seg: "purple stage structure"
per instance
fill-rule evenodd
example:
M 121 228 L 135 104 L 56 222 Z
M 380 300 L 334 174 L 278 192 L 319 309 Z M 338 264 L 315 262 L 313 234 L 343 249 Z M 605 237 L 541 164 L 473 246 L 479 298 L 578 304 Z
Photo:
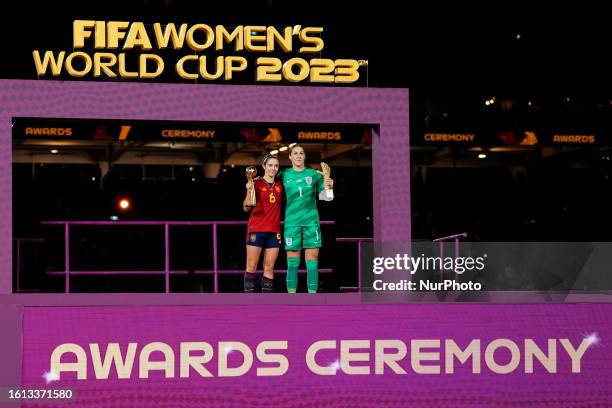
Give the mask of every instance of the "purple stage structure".
M 373 89 L 317 87 L 194 85 L 10 80 L 0 82 L 0 139 L 4 147 L 0 154 L 0 318 L 3 329 L 0 351 L 0 387 L 71 388 L 75 394 L 74 406 L 85 408 L 119 407 L 238 407 L 273 406 L 296 407 L 388 407 L 507 406 L 511 407 L 612 406 L 612 347 L 612 306 L 606 293 L 591 297 L 545 294 L 546 298 L 518 293 L 500 294 L 496 301 L 508 304 L 463 304 L 441 303 L 434 293 L 419 304 L 363 304 L 359 294 L 135 294 L 12 294 L 11 219 L 11 120 L 15 117 L 189 121 L 368 124 L 376 130 L 372 142 L 374 243 L 407 243 L 411 238 L 408 90 L 402 89 Z M 538 364 L 530 368 L 520 356 L 517 364 L 508 346 L 482 362 L 486 346 L 501 341 L 527 350 L 528 340 L 545 349 L 553 341 L 556 346 L 554 373 Z M 82 348 L 84 355 L 85 378 L 77 378 L 76 372 L 63 374 L 48 386 L 42 376 L 53 365 L 52 354 L 59 347 Z M 467 357 L 450 375 L 441 347 L 450 339 L 464 350 L 475 338 L 483 348 L 479 373 Z M 264 341 L 286 342 L 287 370 L 280 376 L 260 376 L 271 363 L 254 350 Z M 231 357 L 232 347 L 219 348 L 227 341 L 244 344 L 258 358 L 243 375 L 231 377 L 217 375 L 224 357 L 232 369 L 245 363 Z M 192 366 L 181 372 L 186 357 L 179 354 L 183 346 L 204 348 L 207 343 L 216 351 L 187 357 L 195 365 L 207 359 L 212 376 Z M 138 351 L 132 366 L 118 377 L 115 359 L 98 359 L 114 349 L 125 357 L 129 347 Z M 173 359 L 167 370 L 153 369 L 149 377 L 144 346 L 167 347 L 152 356 L 152 363 Z M 563 340 L 576 346 L 587 343 L 579 369 L 562 351 Z M 332 374 L 315 374 L 307 350 L 321 340 L 330 348 L 316 355 L 316 362 Z M 377 364 L 375 360 L 386 352 L 375 348 L 376 340 L 408 344 L 408 349 L 387 350 L 388 363 Z M 414 374 L 416 366 L 437 366 L 442 370 L 428 374 Z M 52 401 L 30 401 L 20 406 L 45 407 L 60 406 Z M 427 340 L 429 346 L 413 355 L 413 340 Z M 507 374 L 495 373 L 491 366 L 515 367 Z M 78 354 L 63 355 L 62 362 L 75 363 Z M 163 223 L 167 252 L 170 223 Z M 346 240 L 360 248 L 365 237 Z M 170 267 L 167 253 L 164 272 L 168 284 Z M 341 342 L 356 341 L 352 349 L 342 349 Z M 70 224 L 64 224 L 67 240 Z M 71 271 L 67 255 L 66 271 Z
M 105 119 L 273 123 L 319 124 L 323 123 L 346 124 L 371 124 L 375 129 L 372 141 L 373 183 L 373 210 L 374 240 L 380 242 L 409 242 L 411 237 L 408 90 L 400 89 L 262 86 L 240 86 L 90 82 L 34 81 L 6 80 L 1 82 L 0 101 L 0 139 L 5 147 L 0 153 L 0 191 L 4 192 L 0 206 L 0 293 L 11 293 L 11 204 L 11 124 L 14 117 L 64 118 L 71 119 Z

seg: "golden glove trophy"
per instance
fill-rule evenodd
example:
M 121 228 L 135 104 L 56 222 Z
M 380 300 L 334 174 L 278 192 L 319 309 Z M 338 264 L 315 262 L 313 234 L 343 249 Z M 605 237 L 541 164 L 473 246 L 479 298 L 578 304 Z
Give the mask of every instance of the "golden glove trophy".
M 321 163 L 321 167 L 324 178 L 330 178 L 331 174 L 331 168 L 326 163 L 322 162 Z M 333 189 L 329 189 L 325 188 L 325 192 L 324 190 L 326 201 L 330 201 L 334 199 Z
M 249 192 L 249 199 L 247 203 L 246 207 L 255 207 L 256 205 L 256 193 L 254 183 L 254 179 L 257 175 L 257 168 L 251 166 L 246 168 L 246 176 L 249 183 L 251 183 L 251 188 Z

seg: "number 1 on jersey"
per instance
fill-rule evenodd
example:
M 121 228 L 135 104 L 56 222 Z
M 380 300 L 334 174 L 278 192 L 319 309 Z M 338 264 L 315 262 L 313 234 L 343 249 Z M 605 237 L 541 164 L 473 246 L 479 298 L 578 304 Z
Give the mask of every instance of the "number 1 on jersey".
M 302 190 L 301 186 L 299 187 L 300 197 L 302 197 Z

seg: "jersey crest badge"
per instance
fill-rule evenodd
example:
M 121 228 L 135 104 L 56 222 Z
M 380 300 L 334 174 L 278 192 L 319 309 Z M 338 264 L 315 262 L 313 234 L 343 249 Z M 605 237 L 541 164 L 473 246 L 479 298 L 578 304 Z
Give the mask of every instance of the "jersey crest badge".
M 290 246 L 291 244 L 292 246 L 292 239 L 291 237 L 287 237 L 286 240 L 286 245 Z
M 312 183 L 312 177 L 308 176 L 306 178 L 305 176 L 305 181 L 307 185 L 311 185 Z

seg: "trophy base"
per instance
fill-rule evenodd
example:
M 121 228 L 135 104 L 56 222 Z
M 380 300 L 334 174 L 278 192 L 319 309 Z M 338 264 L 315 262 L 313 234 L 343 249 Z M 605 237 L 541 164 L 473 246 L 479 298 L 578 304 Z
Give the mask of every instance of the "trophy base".
M 244 206 L 248 208 L 252 208 L 256 207 L 256 203 L 255 205 L 253 204 L 249 204 Z
M 326 201 L 332 201 L 334 198 L 333 190 L 325 190 L 319 193 L 319 200 Z

